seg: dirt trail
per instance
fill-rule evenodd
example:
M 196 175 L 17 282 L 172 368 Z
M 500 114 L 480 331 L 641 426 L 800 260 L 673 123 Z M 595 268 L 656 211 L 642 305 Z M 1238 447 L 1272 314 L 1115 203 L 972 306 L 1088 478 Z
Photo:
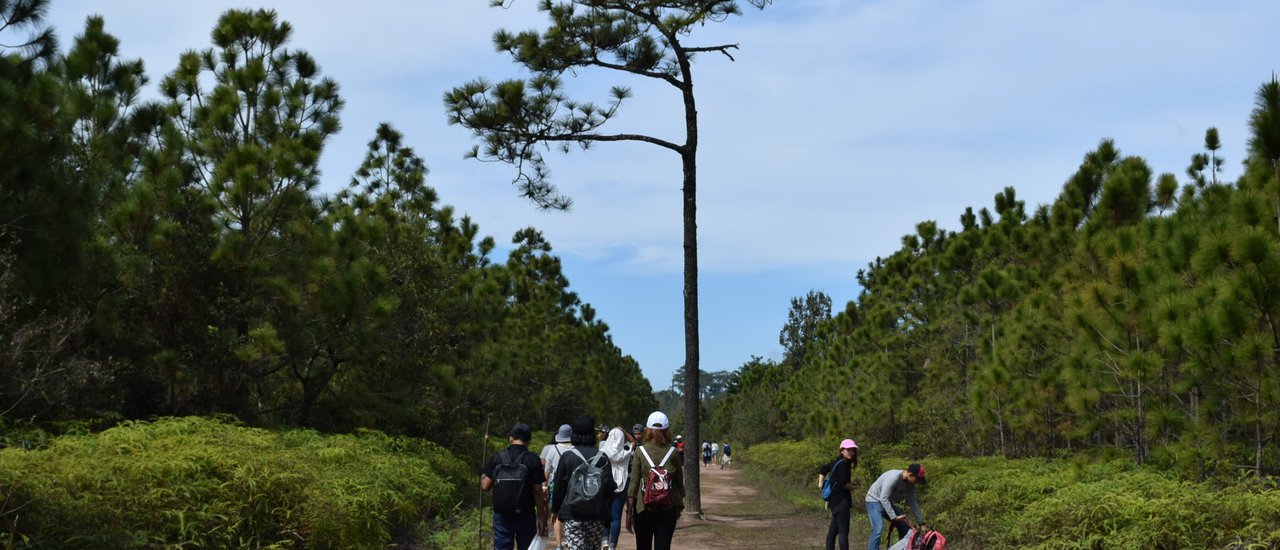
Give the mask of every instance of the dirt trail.
M 703 520 L 688 514 L 683 515 L 678 524 L 672 548 L 695 550 L 705 549 L 784 548 L 789 549 L 822 548 L 827 528 L 827 520 L 813 512 L 798 510 L 787 502 L 776 500 L 753 485 L 739 468 L 723 469 L 715 466 L 701 470 Z M 623 531 L 619 541 L 619 550 L 635 550 L 634 536 Z

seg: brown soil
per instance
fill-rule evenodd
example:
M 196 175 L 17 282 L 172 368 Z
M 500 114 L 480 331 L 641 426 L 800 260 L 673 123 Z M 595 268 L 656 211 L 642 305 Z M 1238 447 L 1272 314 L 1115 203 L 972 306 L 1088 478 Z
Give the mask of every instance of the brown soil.
M 680 518 L 673 542 L 673 548 L 694 550 L 703 549 L 746 549 L 783 548 L 790 549 L 823 548 L 828 521 L 824 516 L 799 509 L 756 488 L 738 468 L 723 469 L 713 466 L 701 469 L 703 519 L 687 513 Z M 624 532 L 619 540 L 619 550 L 635 550 L 634 536 Z

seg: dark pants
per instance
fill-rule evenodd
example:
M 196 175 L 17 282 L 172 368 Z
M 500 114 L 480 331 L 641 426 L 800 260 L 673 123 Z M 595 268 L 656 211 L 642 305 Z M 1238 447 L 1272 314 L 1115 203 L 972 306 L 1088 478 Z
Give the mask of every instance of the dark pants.
M 673 536 L 678 518 L 677 511 L 672 510 L 654 511 L 646 510 L 635 515 L 634 524 L 637 550 L 670 550 Z
M 831 510 L 831 520 L 826 538 L 826 550 L 834 550 L 837 534 L 839 535 L 840 550 L 849 550 L 849 536 L 851 512 L 851 506 L 846 503 L 840 505 L 835 509 Z
M 505 514 L 494 512 L 493 517 L 493 538 L 495 550 L 522 550 L 528 548 L 537 534 L 537 521 L 535 513 L 517 514 Z

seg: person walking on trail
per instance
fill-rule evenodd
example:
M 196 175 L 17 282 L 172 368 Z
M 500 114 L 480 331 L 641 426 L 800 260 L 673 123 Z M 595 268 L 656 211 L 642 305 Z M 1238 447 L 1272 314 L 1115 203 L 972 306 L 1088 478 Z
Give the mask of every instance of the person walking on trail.
M 826 474 L 830 478 L 832 490 L 827 503 L 831 518 L 825 542 L 825 550 L 834 550 L 837 538 L 838 537 L 841 550 L 849 550 L 849 534 L 852 505 L 852 472 L 858 465 L 858 447 L 854 439 L 844 439 L 839 445 L 837 457 Z
M 525 423 L 517 423 L 509 432 L 509 446 L 492 456 L 486 465 L 480 479 L 481 490 L 493 492 L 493 547 L 499 550 L 520 550 L 528 548 L 537 535 L 546 536 L 547 501 L 543 485 L 545 473 L 537 456 L 527 450 L 531 435 L 531 428 Z
M 725 442 L 723 446 L 721 451 L 722 457 L 720 464 L 720 469 L 724 469 L 725 467 L 729 467 L 731 463 L 731 452 L 729 442 Z
M 879 547 L 884 529 L 884 522 L 887 518 L 899 532 L 899 538 L 905 537 L 912 527 L 924 525 L 924 517 L 920 509 L 916 494 L 916 486 L 926 484 L 925 468 L 919 464 L 914 463 L 904 470 L 890 470 L 885 472 L 872 484 L 865 497 L 866 507 L 871 522 L 871 531 L 867 550 L 875 550 Z M 909 506 L 916 521 L 912 526 L 901 508 L 895 508 L 894 503 L 904 502 Z
M 720 448 L 717 442 L 713 441 L 711 444 L 711 463 L 718 462 L 719 456 Z
M 606 497 L 614 491 L 615 485 L 609 471 L 608 459 L 596 446 L 596 432 L 594 419 L 584 414 L 571 423 L 571 442 L 574 446 L 561 457 L 553 478 L 553 484 L 556 488 L 552 495 L 551 509 L 555 511 L 563 524 L 564 542 L 563 548 L 570 550 L 600 550 L 609 521 Z M 574 494 L 577 490 L 571 483 L 579 466 L 583 466 L 583 475 L 594 469 L 602 469 L 602 474 L 597 480 L 599 487 L 589 487 L 590 483 L 585 483 L 591 476 L 578 477 L 578 486 L 583 489 L 595 489 L 601 493 L 599 504 L 590 511 L 575 508 L 572 501 L 577 497 L 587 496 L 583 493 Z
M 620 425 L 608 430 L 608 434 L 600 449 L 609 459 L 613 479 L 617 488 L 609 498 L 609 506 L 611 515 L 609 529 L 607 535 L 607 549 L 616 550 L 622 527 L 622 515 L 626 500 L 626 490 L 629 473 L 630 462 L 632 458 L 635 440 L 631 435 L 623 430 Z
M 683 463 L 671 442 L 670 424 L 666 415 L 658 410 L 648 417 L 642 439 L 633 458 L 627 489 L 627 511 L 624 517 L 624 524 L 628 533 L 635 533 L 637 550 L 670 550 L 677 522 L 684 508 L 685 489 L 684 484 Z
M 571 428 L 569 424 L 562 424 L 559 428 L 552 444 L 545 445 L 541 452 L 540 456 L 547 481 L 544 485 L 547 495 L 551 495 L 556 489 L 551 485 L 560 457 L 572 448 L 571 439 Z M 558 518 L 555 514 L 548 514 L 551 518 L 550 532 L 554 533 L 557 548 L 563 547 L 563 527 Z M 545 525 L 541 530 L 548 531 Z
M 710 443 L 704 440 L 702 444 L 702 460 L 704 468 L 709 467 L 711 459 L 711 450 Z

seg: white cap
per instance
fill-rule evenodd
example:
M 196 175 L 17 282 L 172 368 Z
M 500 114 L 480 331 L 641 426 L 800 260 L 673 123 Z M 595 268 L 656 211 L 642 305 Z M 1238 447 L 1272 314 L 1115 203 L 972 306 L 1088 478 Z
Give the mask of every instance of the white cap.
M 669 428 L 669 420 L 667 416 L 660 411 L 655 411 L 649 415 L 646 424 L 647 427 L 661 430 Z

